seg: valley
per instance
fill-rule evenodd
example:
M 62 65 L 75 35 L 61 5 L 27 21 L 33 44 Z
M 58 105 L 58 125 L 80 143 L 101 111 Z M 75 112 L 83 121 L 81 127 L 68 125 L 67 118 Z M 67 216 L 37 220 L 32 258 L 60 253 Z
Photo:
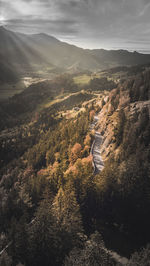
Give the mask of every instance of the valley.
M 146 266 L 149 259 L 150 250 L 149 246 L 150 240 L 150 174 L 149 170 L 150 144 L 150 55 L 142 55 L 121 50 L 117 51 L 93 50 L 84 49 L 62 42 L 51 36 L 44 34 L 37 34 L 29 35 L 11 32 L 1 27 L 0 52 L 3 56 L 0 60 L 3 71 L 0 76 L 0 122 L 0 212 L 1 216 L 0 225 L 0 265 L 15 266 L 21 265 L 26 266 L 61 266 L 92 265 L 115 266 L 121 265 L 132 266 L 138 265 Z M 7 43 L 12 43 L 11 50 Z M 7 63 L 3 58 L 8 58 Z
M 75 83 L 80 84 L 86 84 L 94 77 L 105 77 L 108 69 L 107 77 L 111 79 L 111 75 L 113 74 L 114 81 L 119 81 L 120 77 L 128 71 L 128 67 L 133 66 L 133 71 L 130 67 L 130 73 L 134 72 L 136 68 L 134 66 L 140 64 L 142 69 L 142 65 L 150 63 L 150 55 L 142 54 L 135 52 L 130 52 L 123 50 L 116 50 L 109 51 L 102 49 L 93 50 L 83 49 L 58 40 L 52 36 L 40 33 L 41 34 L 34 34 L 28 35 L 10 31 L 2 26 L 0 26 L 0 34 L 1 38 L 0 45 L 0 101 L 6 99 L 23 90 L 27 86 L 31 85 L 31 83 L 49 79 L 53 79 L 58 75 L 65 73 L 67 73 L 74 76 Z M 121 67 L 122 73 L 119 70 L 119 77 L 114 73 L 110 73 L 114 70 L 117 74 L 117 67 Z M 9 44 L 11 44 L 11 48 L 10 50 Z

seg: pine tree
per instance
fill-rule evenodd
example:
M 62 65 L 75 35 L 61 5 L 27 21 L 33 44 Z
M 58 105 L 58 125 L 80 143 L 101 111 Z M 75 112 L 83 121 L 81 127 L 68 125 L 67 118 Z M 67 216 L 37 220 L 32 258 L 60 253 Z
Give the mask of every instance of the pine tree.
M 43 265 L 47 266 L 52 265 L 57 265 L 57 251 L 59 244 L 60 241 L 57 232 L 58 231 L 53 220 L 53 218 L 51 212 L 51 200 L 47 198 L 41 202 L 41 203 L 35 215 L 35 217 L 32 222 L 29 232 L 30 252 L 30 265 L 34 266 L 34 265 L 38 266 Z
M 64 189 L 61 187 L 58 192 L 54 200 L 53 205 L 53 214 L 56 220 L 57 225 L 67 232 L 73 234 L 81 233 L 83 231 L 82 226 L 82 222 L 80 213 L 80 209 L 76 199 L 76 197 L 74 189 L 69 183 Z

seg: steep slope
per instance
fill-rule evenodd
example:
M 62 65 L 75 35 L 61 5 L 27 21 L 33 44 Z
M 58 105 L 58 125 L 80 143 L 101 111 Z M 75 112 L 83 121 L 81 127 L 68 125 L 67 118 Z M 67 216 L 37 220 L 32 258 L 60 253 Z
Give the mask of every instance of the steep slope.
M 58 68 L 62 71 L 74 72 L 78 72 L 82 70 L 89 70 L 94 71 L 116 66 L 125 65 L 145 64 L 150 62 L 150 55 L 145 55 L 135 52 L 133 53 L 126 51 L 121 50 L 117 51 L 107 51 L 102 49 L 92 50 L 84 49 L 62 42 L 51 36 L 47 35 L 43 33 L 30 35 L 27 35 L 10 31 L 4 28 L 5 27 L 0 27 L 0 63 L 2 59 L 9 64 L 18 72 L 24 73 L 29 71 L 42 70 L 46 68 L 50 70 Z
M 133 236 L 138 235 L 137 243 L 144 244 L 149 241 L 150 233 L 149 228 L 150 216 L 149 218 L 150 206 L 150 187 L 149 182 L 150 174 L 149 170 L 150 142 L 150 70 L 148 69 L 118 85 L 118 88 L 110 92 L 109 96 L 104 99 L 105 103 L 98 116 L 99 120 L 96 130 L 102 134 L 103 138 L 103 142 L 101 146 L 101 152 L 105 165 L 104 169 L 100 174 L 96 181 L 99 185 L 103 195 L 105 204 L 101 208 L 100 213 L 108 215 L 110 223 L 114 224 L 124 232 L 127 232 Z
M 0 106 L 3 116 L 3 111 L 8 111 L 8 120 L 10 115 L 14 115 L 14 119 L 22 115 L 21 119 L 14 122 L 13 128 L 9 129 L 8 121 L 5 121 L 6 129 L 1 132 L 0 140 L 1 148 L 1 163 L 0 196 L 2 200 L 0 204 L 1 218 L 0 226 L 2 239 L 0 252 L 4 256 L 1 261 L 8 265 L 8 259 L 12 260 L 15 264 L 20 262 L 25 265 L 41 265 L 45 260 L 45 265 L 71 265 L 72 261 L 81 265 L 87 264 L 91 265 L 99 263 L 106 266 L 111 265 L 118 265 L 117 261 L 127 266 L 128 260 L 122 257 L 127 257 L 138 247 L 134 244 L 127 253 L 128 246 L 125 241 L 125 237 L 129 238 L 128 244 L 132 242 L 133 234 L 136 243 L 141 246 L 150 241 L 149 217 L 150 209 L 149 142 L 150 125 L 149 120 L 149 112 L 150 70 L 147 69 L 132 77 L 127 77 L 126 81 L 120 83 L 117 89 L 102 94 L 81 92 L 73 92 L 78 89 L 72 85 L 72 94 L 66 95 L 71 86 L 71 80 L 66 82 L 66 89 L 63 80 L 48 81 L 33 85 L 21 94 L 12 98 L 5 104 Z M 93 175 L 92 158 L 89 153 L 94 137 L 93 132 L 88 132 L 96 111 L 98 113 L 96 129 L 103 137 L 102 154 L 106 165 L 100 173 Z M 116 246 L 118 233 L 123 237 L 119 242 L 119 250 Z M 41 109 L 37 109 L 38 105 L 44 104 L 49 97 L 49 102 Z M 68 110 L 74 111 L 74 116 L 65 116 Z M 104 245 L 102 238 L 106 239 L 109 238 L 109 244 Z M 99 155 L 100 140 L 98 136 L 97 150 Z M 62 86 L 64 90 L 64 99 L 62 95 Z M 31 117 L 23 116 L 28 114 Z M 119 252 L 122 248 L 123 252 Z
M 124 129 L 126 121 L 130 122 L 139 132 L 140 123 L 144 122 L 144 118 L 140 117 L 145 114 L 147 114 L 147 118 L 149 122 L 150 110 L 150 71 L 149 69 L 140 73 L 133 77 L 129 78 L 123 83 L 118 85 L 118 88 L 111 91 L 108 97 L 104 98 L 105 104 L 100 113 L 99 114 L 99 125 L 97 126 L 104 138 L 103 146 L 101 151 L 106 159 L 113 150 L 117 154 L 119 148 L 122 143 L 124 134 L 125 134 Z M 120 140 L 119 137 L 119 130 L 120 132 Z
M 30 38 L 28 41 L 28 36 L 18 33 L 16 33 L 9 31 L 2 27 L 0 27 L 0 58 L 6 61 L 7 63 L 12 65 L 17 72 L 22 73 L 22 72 L 32 70 L 34 65 L 38 66 L 45 63 L 45 61 L 43 57 L 40 52 L 35 49 L 34 45 L 35 44 L 30 41 Z
M 13 64 L 17 71 L 30 71 L 38 69 L 42 69 L 43 66 L 46 66 L 52 69 L 56 67 L 62 68 L 62 70 L 66 70 L 71 67 L 74 68 L 73 65 L 80 69 L 95 69 L 99 67 L 99 66 L 95 59 L 91 55 L 87 53 L 82 49 L 66 43 L 61 42 L 55 38 L 42 33 L 40 34 L 28 35 L 12 32 L 0 26 L 0 37 L 1 35 L 0 44 L 0 53 L 1 57 L 9 63 Z

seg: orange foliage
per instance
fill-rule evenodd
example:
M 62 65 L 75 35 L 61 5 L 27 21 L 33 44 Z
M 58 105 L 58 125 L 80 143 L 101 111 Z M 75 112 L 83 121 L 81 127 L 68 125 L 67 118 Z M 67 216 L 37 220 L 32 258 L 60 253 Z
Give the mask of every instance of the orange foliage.
M 92 163 L 93 157 L 94 156 L 90 155 L 87 157 L 82 159 L 83 164 L 87 164 Z
M 91 120 L 94 118 L 95 112 L 94 110 L 91 110 L 89 114 L 90 121 Z
M 77 159 L 81 157 L 81 150 L 82 148 L 80 144 L 78 143 L 77 143 L 72 147 L 70 156 L 69 161 L 70 159 L 71 164 L 75 163 Z
M 67 175 L 71 173 L 76 175 L 77 173 L 78 175 L 78 171 L 75 165 L 71 165 L 67 170 L 65 173 Z
M 89 134 L 88 134 L 84 140 L 84 145 L 90 146 L 91 142 L 91 138 Z
M 92 165 L 93 160 L 93 156 L 91 155 L 90 155 L 87 157 L 82 159 L 82 164 L 85 170 L 85 171 L 90 172 L 94 171 L 93 170 L 93 163 Z

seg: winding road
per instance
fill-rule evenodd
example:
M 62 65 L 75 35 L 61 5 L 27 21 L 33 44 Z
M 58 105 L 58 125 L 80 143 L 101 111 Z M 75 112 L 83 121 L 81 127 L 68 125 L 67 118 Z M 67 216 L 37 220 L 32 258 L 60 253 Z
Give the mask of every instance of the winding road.
M 91 147 L 91 153 L 93 157 L 94 174 L 98 174 L 104 167 L 104 164 L 101 156 L 100 149 L 103 139 L 103 138 L 99 132 L 97 130 L 95 133 L 95 138 Z M 120 265 L 126 266 L 128 264 L 129 260 L 125 257 L 120 256 L 117 252 L 110 250 L 109 250 L 106 248 L 104 248 L 105 252 L 108 254 Z M 94 120 L 93 121 L 90 125 L 90 130 L 93 130 L 95 127 L 98 121 L 98 116 L 94 116 Z
M 102 142 L 103 139 L 101 135 L 97 130 L 95 133 L 95 139 L 92 145 L 91 149 L 91 153 L 93 157 L 93 161 L 94 171 L 95 174 L 99 173 L 104 167 L 104 164 L 101 156 L 100 149 Z M 98 116 L 94 116 L 94 119 L 90 126 L 90 130 L 94 129 L 95 125 L 96 125 L 98 120 Z

